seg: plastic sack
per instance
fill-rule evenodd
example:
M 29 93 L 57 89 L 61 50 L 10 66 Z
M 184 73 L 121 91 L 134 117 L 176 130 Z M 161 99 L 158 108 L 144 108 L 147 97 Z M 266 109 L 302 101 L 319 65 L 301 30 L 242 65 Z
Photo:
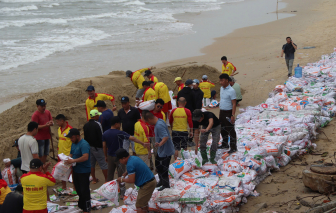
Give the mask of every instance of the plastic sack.
M 227 161 L 223 161 L 223 169 L 221 170 L 225 171 L 237 173 L 240 173 L 242 170 L 242 168 L 239 162 L 235 160 L 225 160 Z
M 64 181 L 68 181 L 71 173 L 71 168 L 72 166 L 68 164 L 64 164 L 66 163 L 64 161 L 60 161 L 53 167 L 51 175 L 55 178 L 55 179 Z
M 232 188 L 230 189 L 234 190 L 240 186 L 241 182 L 241 180 L 235 176 L 230 176 L 232 177 L 223 177 L 219 180 L 218 185 L 218 187 L 223 188 Z
M 182 160 L 177 162 L 176 162 L 170 165 L 169 166 L 169 174 L 175 179 L 179 179 L 179 177 L 183 175 L 185 173 L 191 170 L 192 168 L 192 167 L 191 163 L 186 160 Z
M 135 187 L 134 189 L 132 188 L 128 188 L 125 192 L 123 202 L 124 200 L 124 204 L 129 205 L 134 205 L 136 202 L 138 194 L 138 189 L 137 191 Z
M 150 111 L 154 109 L 155 107 L 155 100 L 148 100 L 150 101 L 141 102 L 138 107 L 139 109 L 144 110 L 148 110 Z
M 118 180 L 114 180 L 103 184 L 101 187 L 96 190 L 96 192 L 107 199 L 111 201 L 117 206 L 119 206 L 119 191 L 120 193 L 119 185 L 117 181 Z
M 207 172 L 215 172 L 219 169 L 218 168 L 217 164 L 212 164 L 209 162 L 205 163 L 202 167 L 202 171 L 203 170 Z
M 148 210 L 151 211 L 158 212 L 160 211 L 157 205 L 156 204 L 155 200 L 159 193 L 160 192 L 156 189 L 155 189 L 152 194 L 151 198 L 148 203 Z
M 164 190 L 160 191 L 155 200 L 157 202 L 168 202 L 177 201 L 181 198 L 182 194 L 182 190 L 175 189 L 169 188 L 165 188 Z
M 126 205 L 121 206 L 116 208 L 114 208 L 108 213 L 136 213 L 137 211 L 132 208 L 133 207 Z
M 280 167 L 281 166 L 286 166 L 291 160 L 291 159 L 288 155 L 284 154 L 280 154 L 282 155 L 280 157 L 276 157 L 277 161 Z
M 10 165 L 10 167 L 5 167 L 1 172 L 2 176 L 2 180 L 3 178 L 9 186 L 10 185 L 16 184 L 16 176 L 15 169 L 13 165 Z M 4 163 L 5 161 L 7 159 L 4 159 Z
M 278 170 L 280 169 L 276 162 L 274 157 L 271 155 L 272 156 L 268 156 L 265 158 L 266 166 L 269 168 Z
M 199 169 L 196 169 L 185 173 L 180 177 L 183 178 L 192 178 L 196 179 L 197 178 L 201 178 L 208 177 L 209 175 L 209 173 L 203 170 Z
M 172 212 L 181 213 L 181 204 L 180 204 L 177 202 L 159 202 L 156 204 L 159 210 L 165 212 Z

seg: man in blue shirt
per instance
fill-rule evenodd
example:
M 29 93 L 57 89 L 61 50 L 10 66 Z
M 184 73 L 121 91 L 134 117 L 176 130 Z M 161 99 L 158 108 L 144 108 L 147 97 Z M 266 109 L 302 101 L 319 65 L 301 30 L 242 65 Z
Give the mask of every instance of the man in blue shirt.
M 115 154 L 120 163 L 127 166 L 127 172 L 124 173 L 123 176 L 118 178 L 117 181 L 120 183 L 124 182 L 127 183 L 133 183 L 140 188 L 138 192 L 137 200 L 135 205 L 138 213 L 144 213 L 148 212 L 148 203 L 157 184 L 153 174 L 145 162 L 136 156 L 130 156 L 126 150 L 121 148 L 122 149 L 117 150 Z M 128 175 L 126 179 L 125 177 Z
M 111 118 L 115 116 L 114 115 L 111 109 L 108 109 L 105 102 L 101 100 L 98 100 L 96 105 L 93 106 L 96 107 L 97 107 L 98 111 L 103 114 L 101 114 L 98 121 L 101 123 L 103 130 L 103 132 L 111 128 Z
M 91 169 L 90 156 L 90 146 L 88 142 L 81 138 L 79 130 L 75 128 L 69 130 L 69 134 L 65 136 L 71 139 L 72 143 L 70 154 L 71 159 L 64 162 L 68 164 L 77 163 L 73 168 L 72 176 L 74 185 L 76 189 L 78 196 L 79 196 L 78 207 L 82 209 L 84 213 L 90 212 L 91 208 L 90 187 L 90 179 L 89 181 Z
M 153 115 L 150 111 L 146 110 L 144 110 L 142 114 L 143 117 L 148 124 L 155 126 L 154 128 L 155 138 L 155 147 L 158 147 L 157 154 L 155 157 L 155 164 L 160 181 L 157 185 L 157 187 L 162 187 L 158 190 L 161 191 L 165 188 L 170 188 L 169 180 L 168 175 L 168 171 L 171 158 L 171 156 L 175 154 L 175 149 L 171 138 L 170 133 L 166 124 L 162 119 L 159 119 Z
M 236 94 L 235 90 L 231 87 L 229 83 L 230 77 L 226 74 L 222 74 L 219 76 L 221 85 L 220 92 L 220 110 L 219 119 L 221 123 L 221 128 L 222 128 L 221 132 L 223 140 L 222 145 L 220 148 L 229 148 L 229 144 L 228 144 L 230 141 L 230 149 L 229 153 L 232 153 L 237 151 L 236 140 L 236 134 L 234 126 L 236 107 Z

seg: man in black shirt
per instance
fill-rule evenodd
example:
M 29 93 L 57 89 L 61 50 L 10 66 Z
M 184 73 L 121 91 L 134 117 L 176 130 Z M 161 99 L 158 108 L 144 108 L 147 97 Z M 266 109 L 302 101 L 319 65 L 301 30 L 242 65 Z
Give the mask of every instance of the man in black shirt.
M 213 138 L 212 144 L 210 150 L 210 162 L 213 164 L 218 164 L 215 160 L 217 149 L 218 142 L 220 141 L 221 127 L 219 119 L 211 112 L 202 112 L 202 110 L 198 109 L 196 109 L 193 114 L 193 121 L 195 121 L 195 143 L 196 141 L 195 152 L 197 153 L 199 138 L 199 131 L 201 132 L 200 139 L 200 147 L 202 158 L 203 159 L 202 164 L 204 164 L 209 161 L 208 160 L 206 149 L 206 145 L 210 131 L 212 134 L 212 140 Z M 202 126 L 201 130 L 199 130 L 199 126 Z
M 204 94 L 202 90 L 199 87 L 199 83 L 200 83 L 198 79 L 194 79 L 193 82 L 193 89 L 195 100 L 195 109 L 202 109 L 203 102 L 203 98 Z
M 192 90 L 193 84 L 192 86 L 193 82 L 191 79 L 188 79 L 185 83 L 185 87 L 181 90 L 179 91 L 177 96 L 177 100 L 179 100 L 180 97 L 184 97 L 185 98 L 187 103 L 185 107 L 186 108 L 190 110 L 192 113 L 195 109 L 195 95 L 193 91 Z
M 122 107 L 123 108 L 118 111 L 118 116 L 120 119 L 122 124 L 122 128 L 124 132 L 128 133 L 129 135 L 134 136 L 134 126 L 136 122 L 140 119 L 141 119 L 139 110 L 137 108 L 130 106 L 129 97 L 125 96 L 121 98 Z M 136 155 L 134 147 L 134 142 L 129 140 L 124 140 L 123 148 L 128 151 L 131 144 L 133 155 Z
M 11 193 L 7 194 L 5 199 L 1 207 L 0 212 L 3 213 L 22 213 L 23 211 L 23 197 L 22 192 L 23 194 L 23 189 L 21 184 L 19 184 L 16 188 L 14 192 L 9 192 Z
M 289 78 L 292 74 L 293 65 L 294 61 L 294 55 L 296 48 L 297 50 L 297 45 L 294 43 L 293 42 L 290 37 L 287 37 L 286 40 L 287 43 L 283 45 L 281 55 L 282 58 L 284 53 L 285 53 L 285 58 L 288 71 L 288 76 Z
M 102 170 L 103 173 L 105 178 L 105 182 L 107 182 L 107 176 L 108 166 L 106 161 L 102 144 L 102 136 L 103 132 L 101 124 L 98 121 L 101 114 L 98 110 L 95 109 L 90 111 L 90 115 L 91 119 L 85 124 L 83 128 L 84 132 L 84 138 L 90 145 L 90 152 L 91 174 L 93 179 L 92 182 L 94 184 L 98 182 L 98 180 L 95 176 L 95 167 L 97 161 L 99 165 Z

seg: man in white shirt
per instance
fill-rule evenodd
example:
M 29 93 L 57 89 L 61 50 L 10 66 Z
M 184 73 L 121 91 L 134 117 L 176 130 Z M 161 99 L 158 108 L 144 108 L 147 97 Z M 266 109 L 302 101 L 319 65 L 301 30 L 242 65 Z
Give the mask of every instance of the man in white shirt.
M 18 145 L 21 155 L 22 162 L 21 167 L 22 172 L 27 174 L 30 170 L 30 161 L 33 159 L 39 159 L 38 152 L 38 144 L 35 138 L 33 137 L 37 134 L 38 130 L 38 123 L 31 121 L 28 125 L 28 132 L 24 135 L 20 137 L 18 141 Z

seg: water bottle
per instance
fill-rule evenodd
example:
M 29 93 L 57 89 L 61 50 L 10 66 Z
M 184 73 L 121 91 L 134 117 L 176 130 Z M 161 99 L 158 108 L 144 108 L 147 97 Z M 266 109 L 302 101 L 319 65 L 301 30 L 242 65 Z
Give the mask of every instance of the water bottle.
M 295 66 L 295 77 L 298 78 L 302 78 L 302 67 L 299 66 L 299 63 L 296 68 Z
M 228 117 L 225 118 L 231 123 L 231 119 Z

